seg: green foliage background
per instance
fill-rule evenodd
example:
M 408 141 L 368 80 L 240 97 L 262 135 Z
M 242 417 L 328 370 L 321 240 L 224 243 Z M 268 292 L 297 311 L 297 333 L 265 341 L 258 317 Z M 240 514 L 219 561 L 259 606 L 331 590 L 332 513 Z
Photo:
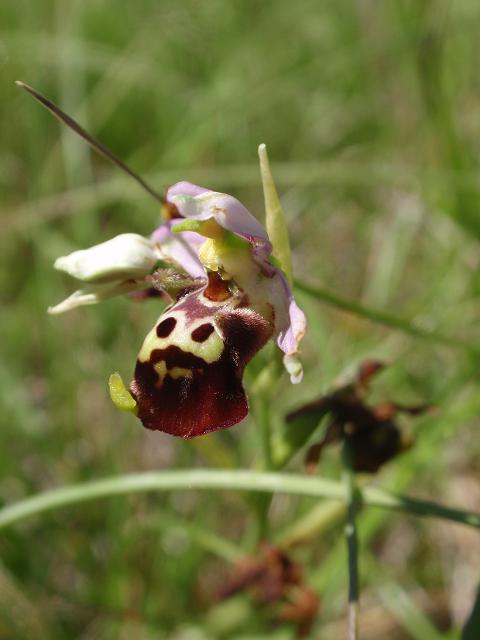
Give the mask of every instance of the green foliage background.
M 51 487 L 131 471 L 199 466 L 246 467 L 256 463 L 259 435 L 252 418 L 228 431 L 187 443 L 143 430 L 132 416 L 119 415 L 108 399 L 106 380 L 117 369 L 128 379 L 141 341 L 160 313 L 156 302 L 139 305 L 121 299 L 50 318 L 45 309 L 71 292 L 73 283 L 52 269 L 54 258 L 128 230 L 148 235 L 159 221 L 158 207 L 134 185 L 90 151 L 12 83 L 23 79 L 60 104 L 160 189 L 184 178 L 237 196 L 261 219 L 263 214 L 257 157 L 257 144 L 265 141 L 289 222 L 296 278 L 466 342 L 466 348 L 450 348 L 383 327 L 298 294 L 311 324 L 303 351 L 307 376 L 299 388 L 283 380 L 275 396 L 274 427 L 281 430 L 283 414 L 326 390 L 335 378 L 364 357 L 387 358 L 393 365 L 376 385 L 377 395 L 405 402 L 431 401 L 439 407 L 438 415 L 415 422 L 417 446 L 380 474 L 381 485 L 478 510 L 480 444 L 477 434 L 480 405 L 478 359 L 480 199 L 479 175 L 480 9 L 477 0 L 449 0 L 226 1 L 2 0 L 0 7 L 0 316 L 0 501 L 5 504 Z M 4 532 L 0 540 L 0 638 L 191 639 L 264 637 L 265 619 L 242 600 L 212 609 L 213 595 L 228 571 L 228 560 L 255 547 L 258 531 L 251 504 L 239 495 L 202 493 L 117 498 L 49 515 Z M 363 609 L 366 638 L 435 638 L 430 623 L 456 638 L 472 606 L 478 575 L 479 539 L 475 531 L 368 510 L 360 520 Z M 323 601 L 315 637 L 332 638 L 343 632 L 346 568 L 339 523 L 294 552 Z M 272 537 L 278 536 L 315 504 L 312 500 L 278 497 L 271 507 Z M 341 471 L 335 450 L 322 459 L 320 473 L 336 477 Z M 270 357 L 267 349 L 251 367 L 257 372 Z M 269 637 L 292 638 L 292 630 L 276 629 Z M 301 455 L 290 466 L 302 469 Z

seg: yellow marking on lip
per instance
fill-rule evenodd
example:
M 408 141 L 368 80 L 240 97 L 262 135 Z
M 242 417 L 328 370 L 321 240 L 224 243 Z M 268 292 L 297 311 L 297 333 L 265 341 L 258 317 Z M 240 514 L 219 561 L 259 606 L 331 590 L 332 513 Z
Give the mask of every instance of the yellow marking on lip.
M 153 365 L 153 367 L 159 378 L 159 384 L 161 385 L 167 373 L 166 361 L 162 360 Z
M 185 314 L 181 311 L 171 311 L 164 314 L 159 318 L 156 324 L 146 337 L 138 355 L 139 362 L 149 362 L 152 352 L 157 349 L 162 350 L 166 349 L 170 346 L 176 346 L 184 352 L 191 354 L 204 360 L 206 364 L 210 364 L 219 360 L 224 349 L 224 342 L 222 337 L 216 330 L 202 343 L 196 342 L 191 338 L 192 332 L 201 325 L 210 322 L 215 326 L 213 319 L 208 317 L 196 319 L 196 320 L 187 324 Z M 175 328 L 170 335 L 164 338 L 159 338 L 156 333 L 156 328 L 161 321 L 168 317 L 174 317 L 177 321 Z
M 176 366 L 171 368 L 172 369 L 167 369 L 166 362 L 162 360 L 152 365 L 159 378 L 158 387 L 162 385 L 164 380 L 167 375 L 176 380 L 180 378 L 193 378 L 193 373 L 191 369 Z
M 193 378 L 193 373 L 191 369 L 184 368 L 180 367 L 174 367 L 171 369 L 167 371 L 168 375 L 170 375 L 173 379 L 177 379 L 182 377 L 187 378 Z

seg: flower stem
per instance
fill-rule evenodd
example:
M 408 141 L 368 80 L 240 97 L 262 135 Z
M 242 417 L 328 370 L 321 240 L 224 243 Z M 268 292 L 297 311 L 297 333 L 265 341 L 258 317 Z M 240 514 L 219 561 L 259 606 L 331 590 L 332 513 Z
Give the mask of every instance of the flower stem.
M 262 470 L 271 471 L 274 467 L 272 447 L 271 416 L 271 401 L 276 384 L 283 370 L 282 361 L 276 348 L 273 356 L 254 381 L 250 388 L 250 393 L 253 403 L 253 408 L 259 441 L 260 461 L 259 465 Z M 272 494 L 268 495 L 257 496 L 254 502 L 258 520 L 258 528 L 257 543 L 268 536 L 268 513 L 272 498 Z
M 268 471 L 272 469 L 271 433 L 270 414 L 270 400 L 267 393 L 264 396 L 260 395 L 253 401 L 253 407 L 255 418 L 255 426 L 258 434 L 259 458 L 257 465 L 263 471 Z M 268 513 L 272 498 L 272 494 L 265 493 L 252 496 L 252 503 L 256 514 L 257 522 L 257 529 L 255 537 L 256 544 L 260 543 L 268 538 Z
M 352 458 L 351 450 L 348 441 L 345 441 L 343 447 L 344 479 L 347 509 L 347 515 L 345 527 L 345 535 L 347 547 L 349 584 L 348 595 L 348 640 L 358 640 L 358 612 L 359 590 L 358 559 L 358 544 L 356 520 L 356 516 L 358 505 L 358 498 L 355 477 L 351 462 Z
M 259 438 L 259 447 L 261 454 L 261 460 L 260 465 L 262 470 L 270 471 L 273 467 L 271 423 L 271 400 L 274 388 L 281 371 L 281 364 L 276 356 L 269 363 L 260 373 L 251 388 L 251 394 L 256 425 Z M 268 537 L 268 513 L 272 498 L 272 494 L 255 496 L 254 505 L 257 515 L 258 530 L 257 543 Z
M 288 550 L 294 547 L 310 542 L 313 538 L 317 538 L 330 529 L 332 529 L 345 519 L 346 506 L 343 502 L 339 502 L 332 500 L 327 500 L 318 504 L 310 511 L 303 515 L 295 522 L 282 531 L 276 539 L 276 544 L 284 550 Z
M 271 434 L 270 411 L 270 398 L 262 397 L 258 397 L 256 404 L 256 421 L 259 431 L 262 456 L 262 464 L 264 470 L 272 470 L 272 457 Z

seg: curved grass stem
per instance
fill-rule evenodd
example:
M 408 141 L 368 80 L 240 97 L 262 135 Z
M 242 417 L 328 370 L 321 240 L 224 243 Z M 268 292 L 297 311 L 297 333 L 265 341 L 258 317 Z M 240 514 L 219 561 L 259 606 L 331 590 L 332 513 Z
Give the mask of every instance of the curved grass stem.
M 112 496 L 151 491 L 196 490 L 200 489 L 254 491 L 272 493 L 282 493 L 345 501 L 345 486 L 340 482 L 318 477 L 307 477 L 295 474 L 241 470 L 219 470 L 197 469 L 139 473 L 118 476 L 50 490 L 5 507 L 0 510 L 0 528 L 6 527 L 38 514 L 80 503 Z M 480 514 L 446 507 L 432 502 L 389 493 L 381 489 L 373 487 L 366 487 L 358 491 L 358 499 L 364 505 L 406 512 L 419 516 L 444 518 L 462 524 L 480 528 Z

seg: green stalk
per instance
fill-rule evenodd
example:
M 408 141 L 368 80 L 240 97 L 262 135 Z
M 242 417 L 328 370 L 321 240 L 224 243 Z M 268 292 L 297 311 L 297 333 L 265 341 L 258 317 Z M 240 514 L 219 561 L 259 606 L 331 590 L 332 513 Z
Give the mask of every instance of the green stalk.
M 328 498 L 340 501 L 345 501 L 345 486 L 340 482 L 318 477 L 307 477 L 295 474 L 241 470 L 219 470 L 197 469 L 138 473 L 102 479 L 47 491 L 5 507 L 0 512 L 0 528 L 6 527 L 38 514 L 80 503 L 113 496 L 150 491 L 196 490 L 203 489 L 252 491 L 309 496 L 316 498 Z M 442 518 L 465 525 L 480 528 L 480 514 L 450 508 L 431 502 L 389 493 L 378 488 L 366 487 L 358 491 L 358 499 L 365 505 L 410 513 L 418 516 Z
M 261 461 L 260 466 L 262 471 L 271 471 L 273 467 L 271 427 L 271 400 L 274 389 L 282 369 L 281 363 L 276 354 L 266 367 L 259 374 L 251 388 L 251 393 L 255 423 L 259 440 L 259 447 L 261 454 Z M 273 495 L 257 495 L 253 502 L 257 515 L 258 522 L 257 543 L 268 537 L 268 512 Z
M 276 540 L 276 544 L 285 550 L 304 544 L 319 536 L 324 532 L 335 527 L 338 523 L 344 521 L 346 510 L 345 504 L 334 500 L 329 500 L 318 504 L 292 524 L 280 533 Z
M 437 343 L 452 348 L 465 350 L 471 352 L 478 353 L 478 349 L 468 341 L 465 341 L 422 328 L 407 320 L 398 317 L 390 313 L 370 308 L 353 301 L 343 298 L 325 289 L 309 285 L 298 280 L 294 280 L 295 289 L 329 305 L 365 319 L 371 322 L 385 326 L 402 332 L 413 337 Z
M 270 400 L 268 396 L 259 395 L 252 399 L 252 408 L 255 421 L 255 428 L 258 441 L 259 454 L 256 466 L 262 471 L 270 471 L 272 467 L 271 436 L 270 413 Z M 272 494 L 265 493 L 261 494 L 257 494 L 251 496 L 251 503 L 256 514 L 257 526 L 254 537 L 254 544 L 257 545 L 268 538 L 268 513 L 272 498 Z
M 356 516 L 358 504 L 358 499 L 356 486 L 355 473 L 352 467 L 352 453 L 348 441 L 345 441 L 343 447 L 344 480 L 346 496 L 347 514 L 345 526 L 345 535 L 347 547 L 349 587 L 348 590 L 348 629 L 347 634 L 348 640 L 358 640 L 358 613 L 359 591 L 358 558 L 358 542 L 356 520 Z
M 378 594 L 380 599 L 386 607 L 413 640 L 445 640 L 446 636 L 437 629 L 426 614 L 422 610 L 412 599 L 408 592 L 403 589 L 398 585 L 393 583 L 389 584 L 382 584 L 382 587 Z

